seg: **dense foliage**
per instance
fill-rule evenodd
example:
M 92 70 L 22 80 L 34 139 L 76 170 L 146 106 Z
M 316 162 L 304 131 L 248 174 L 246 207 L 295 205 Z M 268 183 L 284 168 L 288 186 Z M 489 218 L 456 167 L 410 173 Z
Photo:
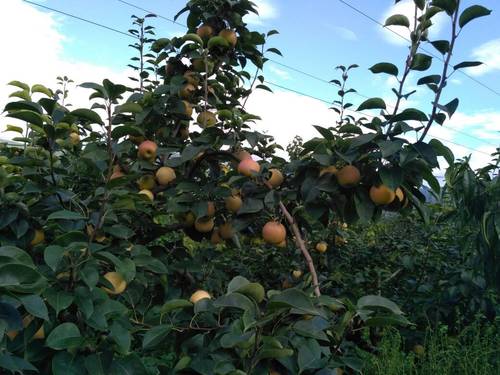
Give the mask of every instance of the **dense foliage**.
M 453 165 L 452 152 L 437 140 L 424 141 L 424 135 L 435 122 L 442 124 L 456 112 L 458 98 L 442 105 L 439 100 L 450 73 L 450 58 L 461 28 L 473 19 L 490 13 L 480 5 L 461 11 L 459 1 L 416 1 L 410 50 L 401 74 L 397 66 L 386 62 L 373 65 L 371 72 L 398 77 L 397 106 L 390 112 L 382 98 L 367 99 L 357 109 L 381 112 L 369 120 L 346 115 L 349 73 L 358 66 L 340 66 L 339 100 L 335 102 L 339 120 L 334 126 L 315 126 L 321 136 L 294 146 L 290 162 L 274 154 L 279 147 L 272 138 L 251 129 L 258 116 L 246 112 L 245 104 L 253 89 L 268 89 L 260 72 L 266 60 L 265 53 L 281 54 L 278 49 L 264 47 L 276 30 L 263 34 L 248 30 L 243 17 L 256 9 L 249 0 L 191 0 L 178 15 L 187 14 L 187 33 L 184 37 L 157 38 L 145 18 L 134 17 L 132 34 L 138 37 L 131 66 L 139 73 L 134 88 L 108 81 L 80 84 L 90 90 L 91 107 L 74 109 L 66 102 L 69 78 L 59 78 L 60 90 L 12 81 L 17 99 L 5 105 L 8 117 L 26 122 L 26 128 L 8 124 L 8 130 L 20 133 L 17 145 L 0 148 L 0 367 L 2 371 L 50 374 L 281 374 L 335 374 L 363 370 L 362 351 L 374 351 L 385 326 L 408 326 L 410 322 L 397 304 L 381 295 L 393 297 L 419 325 L 422 319 L 454 319 L 451 311 L 440 311 L 436 306 L 479 311 L 475 306 L 449 305 L 447 298 L 460 298 L 449 289 L 458 288 L 462 295 L 471 295 L 487 314 L 495 314 L 490 305 L 497 301 L 488 296 L 485 282 L 464 268 L 459 277 L 475 290 L 465 291 L 458 282 L 442 285 L 465 262 L 446 232 L 428 226 L 404 241 L 390 225 L 362 227 L 388 213 L 408 215 L 408 227 L 415 228 L 415 210 L 427 226 L 432 218 L 421 189 L 424 180 L 437 192 L 441 189 L 432 173 L 442 155 Z M 432 17 L 441 12 L 447 13 L 453 31 L 450 41 L 430 42 L 444 57 L 443 74 L 422 77 L 419 82 L 436 94 L 429 115 L 417 108 L 399 108 L 413 93 L 404 92 L 407 75 L 429 70 L 433 59 L 417 50 L 426 40 Z M 480 254 L 497 254 L 498 206 L 484 205 L 485 241 Z M 387 25 L 411 26 L 406 16 L 396 15 L 387 19 Z M 460 200 L 459 174 L 453 174 L 454 201 Z M 424 134 L 413 144 L 405 136 L 421 130 Z M 441 268 L 445 256 L 436 250 L 446 248 L 450 264 Z M 452 67 L 455 71 L 472 64 L 465 62 Z M 247 70 L 251 63 L 257 70 L 253 77 Z

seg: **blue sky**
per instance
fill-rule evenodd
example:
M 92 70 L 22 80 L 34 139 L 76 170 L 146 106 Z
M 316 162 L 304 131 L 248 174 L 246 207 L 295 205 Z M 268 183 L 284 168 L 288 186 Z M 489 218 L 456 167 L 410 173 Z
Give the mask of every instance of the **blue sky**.
M 352 75 L 352 86 L 364 95 L 384 97 L 388 102 L 394 99 L 390 91 L 391 81 L 384 77 L 372 75 L 368 70 L 371 65 L 383 61 L 396 62 L 401 67 L 407 52 L 406 45 L 374 23 L 351 9 L 337 0 L 300 1 L 296 0 L 260 0 L 261 18 L 251 20 L 251 28 L 261 31 L 277 29 L 281 32 L 272 38 L 269 45 L 280 49 L 284 56 L 269 55 L 275 60 L 328 80 L 336 77 L 335 65 L 356 63 L 361 66 Z M 494 128 L 495 121 L 500 119 L 500 96 L 492 93 L 461 74 L 456 73 L 450 83 L 442 100 L 446 102 L 458 96 L 461 100 L 457 120 L 451 119 L 448 126 L 482 139 L 482 141 L 458 133 L 436 128 L 437 134 L 456 143 L 491 152 L 493 145 L 500 144 L 500 137 L 495 138 L 500 127 Z M 57 32 L 62 36 L 60 55 L 66 61 L 104 67 L 117 71 L 124 69 L 133 51 L 126 46 L 132 39 L 67 17 L 52 14 Z M 470 74 L 500 93 L 500 2 L 496 0 L 480 0 L 479 3 L 493 10 L 492 15 L 469 24 L 460 37 L 453 61 L 474 60 L 476 55 L 489 57 L 488 66 Z M 130 27 L 130 14 L 141 16 L 143 12 L 115 0 L 44 0 L 33 0 L 48 6 L 125 31 Z M 268 80 L 327 100 L 335 99 L 336 88 L 269 62 L 264 74 Z M 394 0 L 345 0 L 351 4 L 381 22 L 391 10 Z M 127 0 L 171 19 L 184 4 L 184 0 Z M 151 24 L 157 28 L 157 35 L 169 37 L 182 33 L 183 28 L 160 18 L 151 19 Z M 408 104 L 426 105 L 431 101 L 423 88 Z M 433 35 L 435 39 L 446 38 L 449 31 L 447 22 L 439 22 L 439 32 Z M 442 66 L 435 61 L 436 69 L 423 74 L 438 73 Z M 463 8 L 477 1 L 462 0 Z M 418 75 L 410 78 L 410 85 L 415 85 Z M 359 104 L 363 99 L 353 95 L 352 100 Z M 19 23 L 23 24 L 24 14 L 18 14 Z M 405 2 L 396 11 L 404 11 Z M 425 47 L 435 53 L 432 46 Z M 37 7 L 38 12 L 48 12 Z M 7 4 L 3 0 L 0 9 Z M 20 0 L 5 0 L 12 3 Z

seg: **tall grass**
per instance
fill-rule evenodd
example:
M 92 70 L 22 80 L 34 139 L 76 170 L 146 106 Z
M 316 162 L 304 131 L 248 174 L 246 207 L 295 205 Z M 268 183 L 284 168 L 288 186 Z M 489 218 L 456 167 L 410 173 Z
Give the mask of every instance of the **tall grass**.
M 366 365 L 362 373 L 367 375 L 500 375 L 500 321 L 484 326 L 474 324 L 464 329 L 458 337 L 452 337 L 447 334 L 446 329 L 442 329 L 435 331 L 428 331 L 423 345 L 425 350 L 423 355 L 418 355 L 412 352 L 404 352 L 402 339 L 398 332 L 390 331 L 383 339 L 379 348 L 380 352 L 376 355 L 368 355 L 366 359 Z

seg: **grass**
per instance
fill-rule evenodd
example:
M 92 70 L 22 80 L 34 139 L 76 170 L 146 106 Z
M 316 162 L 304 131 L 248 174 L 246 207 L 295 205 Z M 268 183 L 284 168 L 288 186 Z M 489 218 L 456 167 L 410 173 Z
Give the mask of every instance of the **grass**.
M 445 328 L 435 331 L 428 331 L 424 345 L 425 351 L 423 355 L 419 356 L 412 352 L 404 352 L 402 339 L 398 332 L 392 331 L 387 334 L 382 341 L 378 355 L 369 355 L 366 359 L 366 365 L 363 371 L 364 375 L 478 375 L 493 375 L 500 374 L 500 321 L 484 326 L 474 324 L 464 329 L 458 337 L 450 337 Z

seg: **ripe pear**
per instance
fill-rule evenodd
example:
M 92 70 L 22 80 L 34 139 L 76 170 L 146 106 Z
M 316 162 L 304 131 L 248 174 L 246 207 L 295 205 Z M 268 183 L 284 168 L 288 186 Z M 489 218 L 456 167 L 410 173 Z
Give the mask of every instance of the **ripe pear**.
M 267 243 L 276 245 L 282 243 L 286 238 L 286 229 L 281 223 L 274 221 L 268 221 L 262 229 L 262 237 Z
M 146 160 L 152 162 L 156 158 L 157 148 L 158 148 L 156 143 L 152 141 L 148 140 L 146 140 L 139 145 L 138 152 L 138 157 L 141 159 Z
M 173 181 L 174 181 L 176 177 L 175 170 L 169 167 L 162 167 L 157 170 L 156 175 L 156 179 L 160 185 L 167 185 Z
M 225 39 L 233 48 L 236 46 L 238 38 L 237 37 L 236 33 L 232 30 L 228 29 L 225 29 L 219 32 L 219 36 Z

